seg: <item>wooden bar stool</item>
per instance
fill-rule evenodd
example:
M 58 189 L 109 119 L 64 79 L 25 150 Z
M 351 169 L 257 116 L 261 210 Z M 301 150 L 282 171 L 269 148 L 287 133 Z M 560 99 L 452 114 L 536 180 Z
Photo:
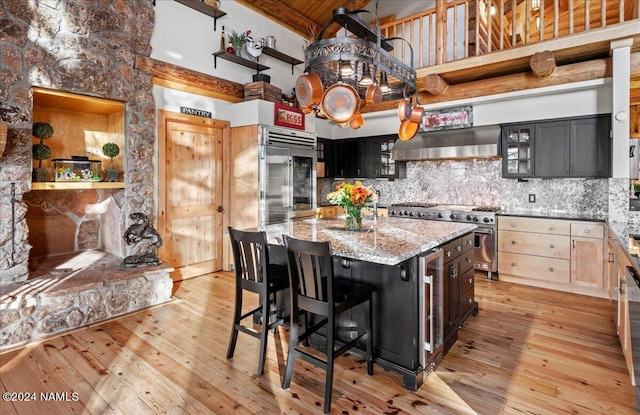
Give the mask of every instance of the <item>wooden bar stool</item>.
M 269 252 L 265 232 L 251 232 L 238 230 L 228 227 L 231 242 L 235 267 L 235 301 L 233 322 L 231 335 L 227 353 L 227 359 L 232 358 L 235 350 L 238 332 L 241 331 L 260 339 L 260 351 L 257 374 L 261 376 L 264 370 L 268 331 L 283 323 L 283 319 L 275 319 L 275 313 L 271 309 L 272 303 L 275 309 L 275 293 L 289 287 L 287 265 L 270 264 L 269 259 Z M 243 290 L 258 293 L 261 303 L 254 309 L 242 315 Z M 262 314 L 261 330 L 258 331 L 249 325 L 243 325 L 241 321 L 258 313 Z
M 334 277 L 333 259 L 329 242 L 304 241 L 283 235 L 288 252 L 288 261 L 291 299 L 290 303 L 291 311 L 289 348 L 283 385 L 284 390 L 289 388 L 296 358 L 299 357 L 326 370 L 324 413 L 328 413 L 331 405 L 332 384 L 335 359 L 342 354 L 356 345 L 358 341 L 366 340 L 367 374 L 373 375 L 372 338 L 372 295 L 376 288 L 369 285 Z M 365 314 L 365 325 L 364 332 L 354 339 L 343 342 L 338 338 L 336 320 L 339 314 L 368 301 Z M 298 347 L 301 342 L 305 342 L 322 327 L 326 327 L 326 360 L 317 357 Z M 320 316 L 321 320 L 309 326 L 307 317 L 309 313 Z M 304 316 L 303 332 L 299 334 L 298 324 L 301 316 Z M 339 342 L 344 344 L 338 347 Z

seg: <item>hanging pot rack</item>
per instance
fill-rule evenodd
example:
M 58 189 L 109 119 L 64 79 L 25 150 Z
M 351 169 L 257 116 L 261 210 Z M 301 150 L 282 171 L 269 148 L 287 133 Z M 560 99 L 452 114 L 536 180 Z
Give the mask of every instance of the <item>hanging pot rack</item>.
M 325 88 L 341 81 L 349 84 L 356 88 L 361 99 L 365 97 L 366 87 L 357 84 L 362 75 L 364 63 L 368 64 L 375 78 L 377 72 L 386 72 L 391 90 L 383 95 L 382 100 L 387 101 L 413 95 L 416 91 L 416 73 L 413 67 L 413 51 L 409 42 L 400 37 L 384 38 L 381 34 L 378 19 L 375 15 L 376 25 L 375 30 L 357 15 L 362 12 L 370 12 L 366 10 L 358 10 L 350 11 L 343 7 L 334 9 L 331 20 L 327 21 L 316 37 L 316 41 L 305 49 L 305 72 L 317 74 Z M 410 49 L 410 66 L 388 53 L 393 51 L 392 40 L 404 40 Z M 335 22 L 356 37 L 345 36 L 322 39 L 326 31 Z M 353 62 L 357 65 L 353 77 L 340 76 L 338 68 L 341 62 Z

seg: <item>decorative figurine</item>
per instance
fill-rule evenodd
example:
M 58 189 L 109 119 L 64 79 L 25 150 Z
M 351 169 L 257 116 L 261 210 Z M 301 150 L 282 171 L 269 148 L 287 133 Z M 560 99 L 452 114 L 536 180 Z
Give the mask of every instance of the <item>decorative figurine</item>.
M 144 214 L 139 212 L 135 212 L 129 215 L 132 223 L 125 232 L 123 238 L 127 245 L 132 245 L 140 243 L 145 244 L 140 251 L 142 253 L 135 255 L 131 255 L 124 258 L 121 265 L 124 268 L 135 268 L 145 266 L 153 266 L 160 265 L 162 262 L 157 255 L 157 249 L 162 246 L 163 241 L 160 235 L 150 223 L 149 218 Z

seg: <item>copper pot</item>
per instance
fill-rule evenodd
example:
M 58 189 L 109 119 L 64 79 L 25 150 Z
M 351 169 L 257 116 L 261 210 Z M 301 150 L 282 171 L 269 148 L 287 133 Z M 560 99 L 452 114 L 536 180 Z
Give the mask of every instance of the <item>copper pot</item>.
M 418 105 L 415 105 L 411 111 L 409 119 L 411 121 L 420 124 L 422 120 L 422 117 L 424 113 L 424 108 Z
M 401 141 L 407 141 L 413 138 L 417 133 L 419 126 L 419 124 L 408 119 L 401 122 L 399 129 L 398 136 Z
M 365 95 L 366 102 L 373 105 L 376 105 L 382 102 L 383 93 L 381 88 L 377 85 L 371 85 L 367 87 Z
M 360 112 L 357 112 L 355 116 L 351 119 L 349 123 L 352 129 L 356 129 L 360 128 L 364 126 L 364 120 Z
M 311 107 L 320 103 L 322 99 L 323 93 L 322 83 L 320 79 L 317 75 L 311 73 L 299 76 L 296 81 L 295 87 L 296 97 L 299 104 L 303 107 Z
M 402 122 L 409 119 L 411 114 L 411 107 L 410 100 L 406 98 L 401 101 L 400 102 L 398 106 L 398 116 L 400 121 Z
M 359 97 L 355 88 L 345 83 L 339 82 L 326 89 L 322 97 L 321 106 L 324 112 L 330 120 L 339 123 L 350 121 L 359 109 Z

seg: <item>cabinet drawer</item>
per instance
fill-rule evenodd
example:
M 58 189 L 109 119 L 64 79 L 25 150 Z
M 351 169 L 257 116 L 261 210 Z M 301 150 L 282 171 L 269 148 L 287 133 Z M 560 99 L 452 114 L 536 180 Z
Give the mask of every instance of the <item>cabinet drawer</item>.
M 460 303 L 461 311 L 461 316 L 465 315 L 472 307 L 474 302 L 474 291 L 473 286 L 471 289 L 464 293 L 461 297 Z
M 537 233 L 518 232 L 514 231 L 500 230 L 498 236 L 498 250 L 506 252 L 517 253 L 564 259 L 570 259 L 570 236 L 560 235 L 553 235 Z
M 463 239 L 463 252 L 466 252 L 473 249 L 475 245 L 475 239 L 474 232 L 472 232 L 462 237 L 464 238 Z
M 600 224 L 590 223 L 571 223 L 571 235 L 574 236 L 593 238 L 604 238 L 604 225 Z
M 500 216 L 498 219 L 498 230 L 508 230 L 524 232 L 530 232 L 561 235 L 570 235 L 570 221 L 538 218 L 532 218 L 514 217 Z
M 469 270 L 464 273 L 463 272 L 462 281 L 462 292 L 465 293 L 474 287 L 474 280 L 475 270 Z
M 498 272 L 511 275 L 525 278 L 566 284 L 570 283 L 570 260 L 551 258 L 546 258 L 506 252 L 501 252 L 499 256 L 498 267 Z
M 460 259 L 460 270 L 461 274 L 463 274 L 469 270 L 473 268 L 474 255 L 474 251 L 473 250 L 469 250 L 469 251 L 463 253 L 463 254 Z
M 463 238 L 459 238 L 446 244 L 442 246 L 444 259 L 444 264 L 460 256 L 463 250 Z

